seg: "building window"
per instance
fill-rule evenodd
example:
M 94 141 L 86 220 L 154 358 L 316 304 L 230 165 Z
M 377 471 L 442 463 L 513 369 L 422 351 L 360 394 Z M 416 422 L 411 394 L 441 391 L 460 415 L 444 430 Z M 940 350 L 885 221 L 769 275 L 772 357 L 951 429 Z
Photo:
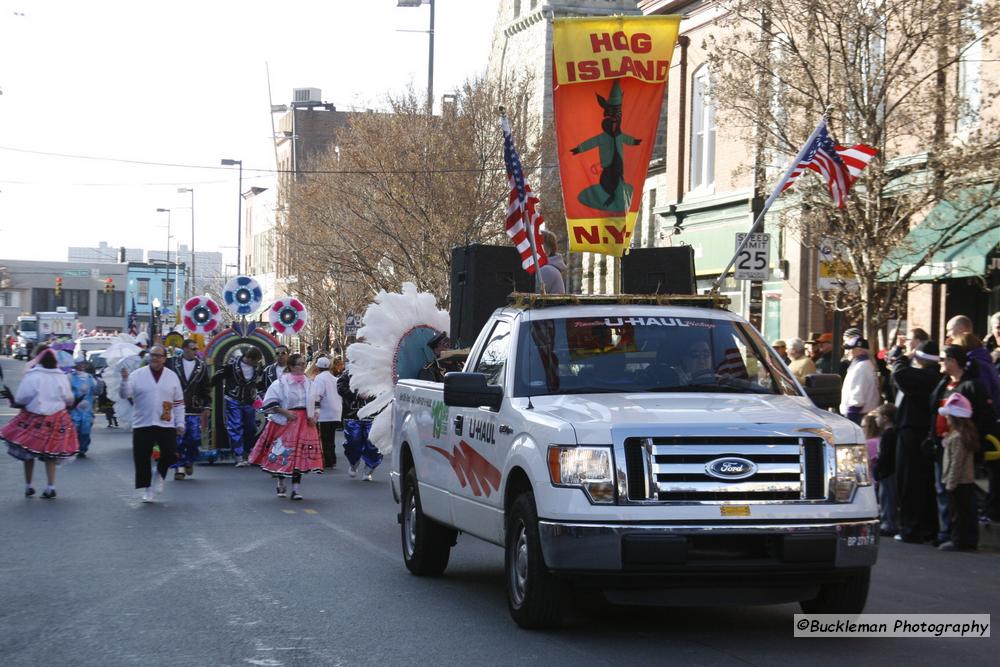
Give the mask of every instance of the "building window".
M 974 1 L 962 23 L 965 42 L 960 55 L 958 78 L 958 94 L 961 100 L 961 107 L 957 122 L 957 131 L 968 133 L 978 122 L 982 105 L 982 93 L 981 88 L 983 52 L 982 46 L 983 38 L 982 24 L 977 14 L 979 3 Z
M 43 311 L 55 311 L 58 307 L 63 306 L 69 311 L 76 312 L 78 316 L 89 316 L 89 290 L 83 289 L 63 289 L 61 296 L 56 297 L 54 288 L 32 288 L 32 308 L 34 312 Z
M 0 307 L 11 307 L 14 305 L 13 300 L 13 292 L 0 292 Z
M 174 287 L 173 289 L 174 281 L 172 280 L 162 280 L 162 286 L 161 301 L 165 304 L 169 304 L 173 303 L 173 295 Z
M 122 291 L 116 291 L 109 294 L 102 292 L 98 293 L 97 298 L 97 317 L 124 317 L 125 305 L 125 293 Z
M 149 278 L 141 278 L 137 280 L 138 291 L 137 294 L 137 304 L 142 305 L 149 305 Z
M 715 122 L 715 109 L 710 93 L 710 82 L 708 68 L 702 65 L 694 74 L 692 89 L 692 117 L 690 171 L 690 190 L 710 188 L 714 184 L 715 148 L 716 129 Z

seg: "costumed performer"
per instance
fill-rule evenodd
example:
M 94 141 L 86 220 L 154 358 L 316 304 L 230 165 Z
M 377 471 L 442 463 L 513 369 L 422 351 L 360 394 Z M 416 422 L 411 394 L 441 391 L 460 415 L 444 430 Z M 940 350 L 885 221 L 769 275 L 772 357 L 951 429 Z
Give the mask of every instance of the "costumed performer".
M 196 340 L 188 339 L 184 341 L 182 356 L 169 359 L 165 365 L 177 375 L 184 395 L 185 409 L 185 430 L 183 435 L 177 438 L 177 461 L 174 465 L 174 480 L 182 480 L 194 473 L 194 464 L 199 458 L 202 431 L 207 425 L 210 412 L 210 379 L 207 366 L 197 355 L 198 347 Z
M 10 400 L 11 406 L 20 408 L 20 413 L 8 422 L 0 431 L 0 437 L 8 442 L 8 454 L 24 462 L 25 496 L 30 497 L 35 494 L 32 481 L 35 458 L 45 462 L 48 485 L 40 497 L 50 499 L 56 498 L 55 481 L 57 464 L 70 460 L 79 450 L 77 433 L 67 409 L 73 406 L 74 398 L 68 377 L 59 369 L 56 354 L 47 346 L 43 345 L 29 364 L 15 395 L 4 385 L 2 395 Z
M 94 419 L 94 408 L 96 397 L 98 393 L 98 382 L 88 369 L 88 363 L 85 357 L 81 355 L 75 358 L 75 370 L 69 377 L 71 388 L 74 398 L 74 404 L 70 414 L 77 433 L 79 445 L 78 458 L 86 458 L 91 440 L 91 435 Z
M 342 412 L 344 427 L 344 451 L 349 463 L 348 473 L 351 478 L 356 476 L 359 465 L 363 462 L 365 466 L 362 472 L 362 479 L 372 482 L 374 469 L 381 463 L 383 456 L 378 449 L 371 441 L 369 437 L 373 421 L 372 417 L 360 418 L 357 412 L 372 400 L 351 387 L 351 369 L 349 365 L 337 380 L 337 388 L 342 401 Z
M 300 489 L 302 474 L 312 472 L 323 473 L 322 449 L 316 422 L 307 409 L 307 402 L 310 390 L 310 382 L 304 373 L 307 364 L 304 355 L 294 354 L 289 357 L 286 372 L 269 387 L 264 397 L 263 410 L 268 413 L 268 421 L 250 456 L 249 462 L 260 467 L 277 479 L 277 497 L 286 498 L 285 478 L 290 477 L 292 482 L 291 500 L 302 500 Z
M 212 386 L 223 384 L 225 407 L 225 425 L 231 448 L 237 459 L 236 467 L 249 466 L 248 457 L 256 435 L 256 413 L 254 405 L 263 381 L 263 372 L 260 366 L 262 358 L 260 350 L 255 347 L 247 347 L 242 354 L 226 364 L 212 376 Z

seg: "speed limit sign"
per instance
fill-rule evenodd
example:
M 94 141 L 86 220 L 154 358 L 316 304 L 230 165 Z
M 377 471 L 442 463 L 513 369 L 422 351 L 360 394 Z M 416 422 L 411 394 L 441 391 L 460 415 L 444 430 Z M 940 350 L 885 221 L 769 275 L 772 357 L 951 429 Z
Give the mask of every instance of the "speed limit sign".
M 770 233 L 754 233 L 737 256 L 735 264 L 735 280 L 763 281 L 768 279 L 768 268 L 770 264 Z M 745 233 L 736 233 L 735 249 L 738 250 L 746 235 Z

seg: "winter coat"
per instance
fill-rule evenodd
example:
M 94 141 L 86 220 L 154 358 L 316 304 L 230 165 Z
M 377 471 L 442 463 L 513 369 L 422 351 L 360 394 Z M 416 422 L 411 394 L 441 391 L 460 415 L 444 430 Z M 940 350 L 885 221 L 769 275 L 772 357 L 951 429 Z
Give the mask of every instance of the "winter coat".
M 953 491 L 961 484 L 971 484 L 975 482 L 974 453 L 961 438 L 958 432 L 952 431 L 943 438 L 942 481 L 947 491 Z
M 930 396 L 941 380 L 941 373 L 937 367 L 912 366 L 908 357 L 903 356 L 894 360 L 891 377 L 898 393 L 896 398 L 897 412 L 895 423 L 899 430 L 908 429 L 927 431 L 933 422 L 934 413 L 929 413 L 927 409 Z

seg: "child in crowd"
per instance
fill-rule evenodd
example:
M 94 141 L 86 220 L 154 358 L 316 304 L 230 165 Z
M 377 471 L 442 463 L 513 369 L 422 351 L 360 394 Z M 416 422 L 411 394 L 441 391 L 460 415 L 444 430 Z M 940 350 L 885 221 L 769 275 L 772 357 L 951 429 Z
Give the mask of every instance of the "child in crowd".
M 876 481 L 881 523 L 881 535 L 894 536 L 898 531 L 897 512 L 898 512 L 896 491 L 897 479 L 895 475 L 896 447 L 897 434 L 895 426 L 896 406 L 890 403 L 881 404 L 874 412 L 879 438 L 877 457 L 874 466 L 874 480 Z
M 972 420 L 973 409 L 971 403 L 963 394 L 955 392 L 937 412 L 947 417 L 948 430 L 943 439 L 942 482 L 947 492 L 951 524 L 951 539 L 941 544 L 938 548 L 946 551 L 961 550 L 975 550 L 978 545 L 978 528 L 974 476 L 974 457 L 980 446 L 978 432 Z

